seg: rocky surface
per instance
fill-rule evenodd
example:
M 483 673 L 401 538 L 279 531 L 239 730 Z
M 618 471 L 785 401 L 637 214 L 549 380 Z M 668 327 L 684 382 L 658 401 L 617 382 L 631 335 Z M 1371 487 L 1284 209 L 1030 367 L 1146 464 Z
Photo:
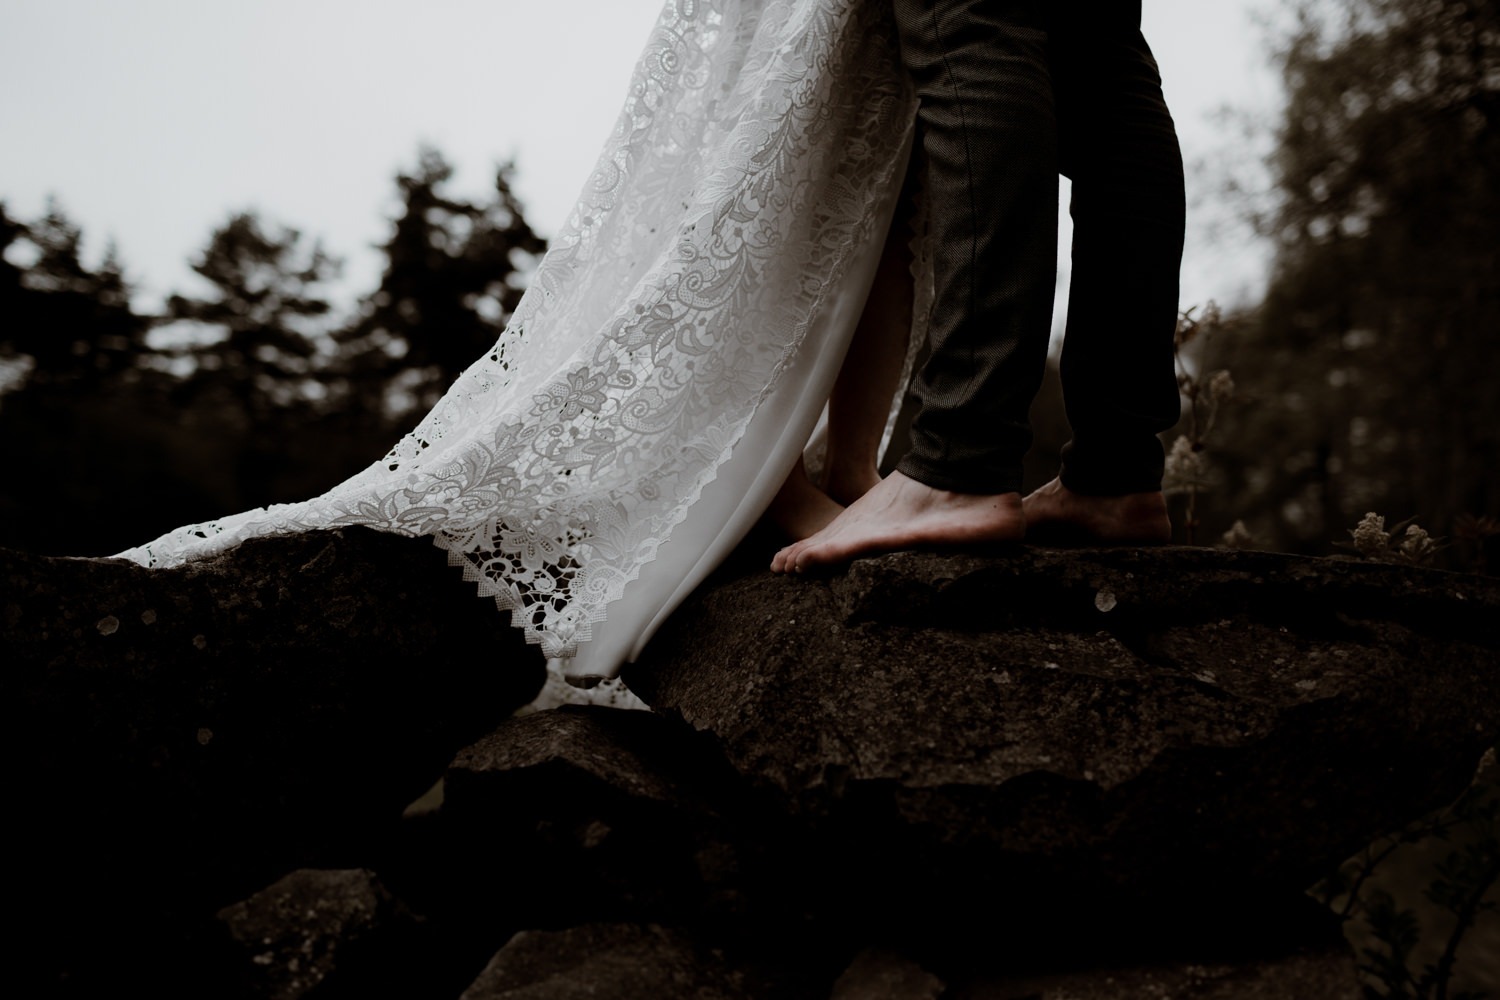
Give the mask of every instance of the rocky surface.
M 653 924 L 588 925 L 555 932 L 521 932 L 499 951 L 478 978 L 462 995 L 461 1000 L 605 1000 L 766 1000 L 774 997 L 796 1000 L 811 995 L 769 979 L 726 958 L 722 951 L 703 947 L 686 934 Z
M 827 578 L 785 579 L 733 564 L 699 590 L 626 676 L 656 714 L 583 706 L 507 718 L 541 686 L 541 658 L 422 541 L 352 531 L 250 543 L 211 562 L 165 572 L 105 561 L 0 555 L 8 780 L 17 804 L 20 978 L 45 973 L 24 995 L 93 997 L 148 983 L 154 996 L 672 997 L 1008 1000 L 1164 995 L 1223 1000 L 1358 992 L 1336 918 L 1304 891 L 1365 844 L 1453 799 L 1500 733 L 1500 585 L 1493 580 L 1341 561 L 1189 549 L 898 555 L 862 560 Z
M 7 826 L 20 855 L 30 861 L 16 900 L 36 941 L 30 950 L 78 978 L 80 963 L 117 976 L 116 962 L 149 952 L 133 943 L 136 932 L 160 943 L 190 932 L 155 926 L 194 905 L 207 914 L 298 866 L 354 863 L 398 821 L 402 808 L 432 783 L 455 753 L 530 699 L 542 683 L 543 661 L 426 541 L 354 530 L 249 542 L 215 559 L 170 570 L 147 570 L 122 561 L 41 557 L 0 551 L 0 635 L 5 784 L 19 810 Z M 101 958 L 103 941 L 117 942 L 119 955 Z
M 243 997 L 259 1000 L 294 1000 L 337 991 L 345 995 L 413 995 L 420 987 L 422 971 L 418 966 L 420 933 L 413 915 L 400 904 L 373 873 L 365 869 L 295 871 L 248 899 L 223 909 L 218 916 L 240 952 L 238 968 L 229 974 Z
M 675 722 L 651 713 L 573 705 L 511 719 L 455 757 L 446 775 L 442 822 L 448 834 L 442 853 L 462 870 L 475 906 L 503 897 L 534 925 L 592 920 L 732 920 L 745 911 L 756 866 L 764 868 L 771 818 L 757 809 L 746 784 L 728 765 L 712 742 Z
M 834 888 L 869 907 L 929 924 L 961 900 L 994 918 L 1046 910 L 1073 926 L 1081 913 L 1129 911 L 1149 930 L 1150 912 L 1192 913 L 1192 925 L 1211 935 L 1265 918 L 1258 901 L 1287 900 L 1370 840 L 1454 798 L 1500 731 L 1500 588 L 1492 581 L 1446 573 L 1267 554 L 1167 548 L 1151 550 L 1059 551 L 1024 549 L 989 556 L 904 553 L 860 561 L 823 579 L 787 579 L 758 573 L 703 588 L 669 623 L 625 678 L 648 703 L 714 737 L 734 767 L 825 836 Z M 877 890 L 861 894 L 867 871 L 880 871 Z
M 893 952 L 870 949 L 861 952 L 833 984 L 829 1000 L 942 1000 L 947 984 L 912 960 Z
M 1017 977 L 985 977 L 966 983 L 947 996 L 945 1000 L 1121 1000 L 1125 998 L 1172 998 L 1178 1000 L 1359 1000 L 1366 995 L 1359 986 L 1352 955 L 1343 949 L 1311 949 L 1265 958 L 1254 963 L 1192 962 L 1088 970 Z

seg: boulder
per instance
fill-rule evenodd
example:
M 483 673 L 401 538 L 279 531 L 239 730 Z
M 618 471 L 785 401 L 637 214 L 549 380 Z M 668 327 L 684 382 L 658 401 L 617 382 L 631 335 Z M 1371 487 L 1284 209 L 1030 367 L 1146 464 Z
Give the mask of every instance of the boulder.
M 215 558 L 173 569 L 148 570 L 120 560 L 45 557 L 0 551 L 0 637 L 5 783 L 18 809 L 7 826 L 28 865 L 19 886 L 19 906 L 38 945 L 20 952 L 79 977 L 78 962 L 120 973 L 101 953 L 102 941 L 116 942 L 121 955 L 150 954 L 128 942 L 176 940 L 153 923 L 196 910 L 206 915 L 298 866 L 357 864 L 460 750 L 530 699 L 542 684 L 544 660 L 426 541 L 354 529 L 251 541 Z
M 1195 933 L 1222 940 L 1231 926 L 1264 928 L 1296 917 L 1300 892 L 1372 839 L 1454 798 L 1500 733 L 1500 583 L 1486 578 L 1338 560 L 1181 548 L 1064 551 L 1019 548 L 990 554 L 903 553 L 862 560 L 825 577 L 722 576 L 687 601 L 624 677 L 647 702 L 713 736 L 733 766 L 821 837 L 827 892 L 859 917 L 933 928 L 969 913 L 1034 936 L 1064 925 L 1069 942 L 1133 931 L 1184 940 Z
M 523 932 L 510 939 L 463 995 L 460 1000 L 584 1000 L 764 1000 L 769 997 L 797 1000 L 818 996 L 730 959 L 721 951 L 703 946 L 682 931 L 649 924 L 599 924 L 547 932 Z
M 1302 891 L 1368 842 L 1453 799 L 1500 730 L 1500 586 L 1493 580 L 1347 561 L 1192 549 L 909 553 L 866 559 L 827 577 L 777 578 L 735 562 L 698 590 L 625 676 L 656 713 L 578 707 L 509 718 L 542 685 L 542 658 L 424 542 L 358 530 L 262 540 L 181 570 L 1 553 L 0 630 L 15 857 L 16 969 L 28 995 L 97 996 L 145 982 L 157 996 L 454 995 L 494 956 L 466 997 L 948 995 L 996 998 L 1174 994 L 1230 999 L 1280 995 L 1351 995 L 1352 963 L 1336 946 L 1337 919 Z M 441 793 L 399 818 L 447 767 Z M 213 911 L 300 867 L 296 874 L 226 910 Z
M 1116 1000 L 1139 997 L 1169 997 L 1184 1000 L 1282 1000 L 1310 998 L 1321 1000 L 1361 1000 L 1369 995 L 1361 987 L 1353 956 L 1344 948 L 1306 949 L 1249 963 L 1187 961 L 1059 972 L 1027 976 L 996 976 L 965 983 L 960 994 L 968 1000 Z
M 331 995 L 417 995 L 422 984 L 420 932 L 416 918 L 397 901 L 373 873 L 364 869 L 310 870 L 297 870 L 247 899 L 220 910 L 218 917 L 237 947 L 238 960 L 226 966 L 221 994 L 264 1000 L 300 1000 L 305 997 Z
M 744 781 L 725 761 L 713 742 L 677 721 L 649 713 L 592 706 L 568 706 L 512 718 L 455 757 L 444 780 L 442 859 L 455 870 L 447 880 L 470 898 L 450 900 L 453 908 L 472 912 L 465 922 L 496 917 L 501 900 L 532 927 L 609 920 L 732 921 L 744 916 L 752 895 L 765 900 L 770 893 L 750 891 L 770 841 L 768 818 Z
M 947 988 L 946 984 L 914 961 L 895 952 L 876 949 L 867 949 L 860 952 L 834 983 L 829 1000 L 941 1000 Z

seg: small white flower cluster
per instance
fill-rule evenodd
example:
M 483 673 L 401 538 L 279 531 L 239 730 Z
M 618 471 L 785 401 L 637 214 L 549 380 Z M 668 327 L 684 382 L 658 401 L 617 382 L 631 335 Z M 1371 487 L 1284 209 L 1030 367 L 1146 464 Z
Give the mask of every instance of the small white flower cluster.
M 1229 370 L 1218 370 L 1211 375 L 1208 381 L 1209 396 L 1215 404 L 1229 400 L 1233 397 L 1235 390 L 1235 384 Z
M 1441 548 L 1440 539 L 1435 539 L 1424 529 L 1414 523 L 1406 522 L 1397 525 L 1390 531 L 1386 531 L 1385 518 L 1373 512 L 1368 512 L 1350 533 L 1353 543 L 1342 547 L 1351 548 L 1365 558 L 1388 561 L 1398 561 L 1418 565 L 1427 565 Z
M 1398 549 L 1402 557 L 1408 561 L 1419 564 L 1427 563 L 1439 548 L 1436 543 L 1425 530 L 1414 524 L 1408 527 Z
M 1207 485 L 1209 473 L 1208 463 L 1201 447 L 1197 446 L 1186 436 L 1180 436 L 1174 440 L 1166 457 L 1163 478 L 1163 490 L 1168 494 L 1185 492 L 1191 489 L 1202 489 Z
M 1373 512 L 1368 512 L 1350 533 L 1353 539 L 1353 547 L 1363 556 L 1370 558 L 1380 558 L 1388 555 L 1390 548 L 1390 536 L 1385 530 L 1385 518 Z
M 1221 544 L 1225 547 L 1238 550 L 1254 549 L 1256 540 L 1243 521 L 1238 518 L 1229 529 L 1221 535 Z
M 1195 530 L 1199 523 L 1197 512 L 1198 493 L 1212 489 L 1218 479 L 1206 453 L 1216 423 L 1224 404 L 1238 402 L 1235 383 L 1230 371 L 1222 369 L 1202 374 L 1196 372 L 1186 358 L 1186 347 L 1201 335 L 1206 338 L 1227 327 L 1221 308 L 1210 300 L 1199 317 L 1196 306 L 1180 312 L 1174 342 L 1174 352 L 1179 392 L 1186 402 L 1185 426 L 1168 450 L 1163 480 L 1163 491 L 1168 494 L 1186 494 L 1185 531 L 1188 544 L 1193 544 Z M 1224 545 L 1248 544 L 1248 531 L 1245 540 L 1233 541 L 1226 534 Z

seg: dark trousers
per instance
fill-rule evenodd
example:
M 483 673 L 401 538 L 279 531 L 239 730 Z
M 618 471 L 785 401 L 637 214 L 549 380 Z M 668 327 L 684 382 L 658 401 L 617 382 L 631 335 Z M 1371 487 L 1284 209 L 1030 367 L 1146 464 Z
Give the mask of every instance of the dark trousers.
M 1021 461 L 1031 442 L 1028 411 L 1044 374 L 1055 293 L 1059 173 L 1072 179 L 1073 273 L 1061 374 L 1073 439 L 1063 450 L 1062 480 L 1075 493 L 1113 495 L 1159 489 L 1164 458 L 1158 436 L 1180 416 L 1173 350 L 1185 216 L 1183 163 L 1155 62 L 1140 33 L 1140 3 L 1116 0 L 894 0 L 902 57 L 919 96 L 918 138 L 933 246 L 935 298 L 930 319 L 930 357 L 912 383 L 920 407 L 912 424 L 912 448 L 897 467 L 904 474 L 939 489 L 997 494 L 1021 489 Z

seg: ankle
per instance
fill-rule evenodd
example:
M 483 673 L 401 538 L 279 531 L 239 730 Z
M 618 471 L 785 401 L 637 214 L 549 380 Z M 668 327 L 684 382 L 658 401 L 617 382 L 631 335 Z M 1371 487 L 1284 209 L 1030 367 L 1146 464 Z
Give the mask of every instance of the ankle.
M 1026 498 L 1023 505 L 1029 525 L 1050 530 L 1080 531 L 1088 541 L 1115 544 L 1157 544 L 1171 541 L 1171 524 L 1164 495 L 1160 491 L 1140 492 L 1118 495 L 1099 495 L 1076 493 L 1058 480 L 1053 480 Z
M 824 488 L 828 495 L 837 501 L 846 505 L 853 502 L 880 482 L 881 478 L 873 460 L 856 462 L 841 461 L 830 463 L 825 476 Z

